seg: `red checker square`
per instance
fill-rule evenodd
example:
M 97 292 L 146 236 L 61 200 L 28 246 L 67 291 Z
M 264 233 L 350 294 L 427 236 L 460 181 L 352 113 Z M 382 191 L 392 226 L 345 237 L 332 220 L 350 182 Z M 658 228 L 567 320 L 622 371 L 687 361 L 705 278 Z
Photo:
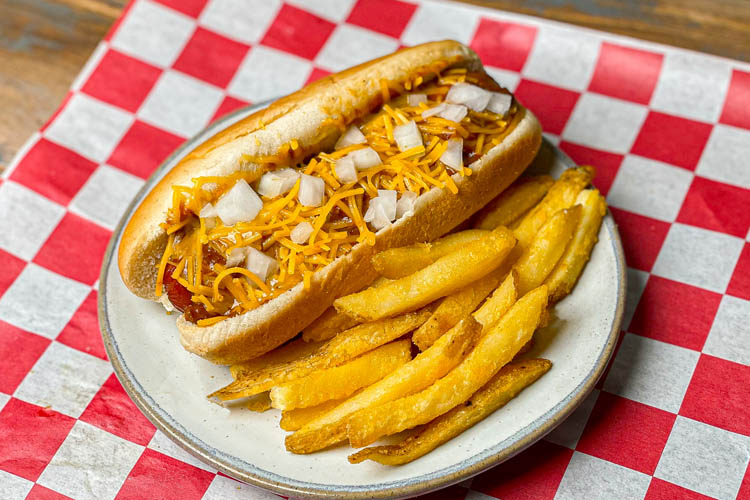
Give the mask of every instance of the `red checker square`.
M 727 289 L 727 294 L 742 298 L 746 300 L 750 300 L 750 243 L 745 243 L 735 268 L 731 279 Z
M 699 360 L 679 412 L 680 415 L 734 432 L 750 436 L 750 405 L 748 405 L 748 387 L 750 387 L 750 366 L 737 363 L 708 355 L 702 354 Z
M 331 72 L 322 69 L 314 66 L 305 84 L 306 85 L 325 77 L 331 74 Z
M 108 163 L 124 170 L 139 177 L 146 178 L 182 143 L 184 139 L 158 128 L 136 120 L 115 149 L 109 159 Z
M 416 5 L 406 2 L 398 0 L 359 0 L 351 11 L 347 21 L 348 23 L 360 26 L 385 34 L 394 38 L 400 37 L 416 9 Z
M 10 178 L 52 200 L 61 204 L 66 205 L 77 193 L 97 167 L 96 163 L 66 148 L 42 138 L 29 150 L 14 170 Z
M 750 72 L 745 72 L 734 69 L 732 75 L 723 110 L 719 121 L 722 123 L 739 127 L 750 129 Z
M 114 374 L 107 379 L 81 416 L 80 420 L 87 422 L 125 439 L 146 446 L 155 433 L 155 428 L 137 408 L 126 393 Z
M 525 25 L 482 18 L 478 26 L 470 46 L 477 52 L 484 64 L 517 72 L 521 71 L 527 59 L 533 45 L 537 32 L 537 28 Z
M 105 360 L 107 359 L 99 328 L 97 310 L 97 292 L 93 290 L 84 301 L 68 323 L 55 340 L 61 343 Z
M 265 45 L 312 60 L 316 56 L 336 26 L 333 23 L 304 10 L 284 4 L 261 42 Z
M 505 500 L 552 500 L 555 495 L 570 460 L 574 451 L 546 441 L 540 441 L 516 457 L 476 477 L 472 483 L 471 489 Z
M 47 408 L 34 405 L 12 398 L 0 412 L 0 469 L 32 481 L 36 480 L 45 468 L 63 442 L 76 420 Z
M 157 0 L 157 2 L 195 18 L 199 16 L 208 1 L 209 0 Z
M 710 330 L 721 300 L 721 295 L 704 289 L 652 275 L 649 279 L 643 292 L 628 330 L 634 333 L 690 349 L 701 350 Z
M 22 260 L 0 249 L 0 298 L 15 280 L 21 272 L 25 266 L 25 261 Z
M 618 229 L 622 237 L 622 241 L 628 266 L 649 272 L 653 266 L 669 230 L 671 224 L 610 206 L 609 210 L 618 225 Z
M 68 91 L 58 108 L 54 112 L 42 126 L 40 129 L 42 132 L 46 130 L 57 117 L 60 113 L 67 105 L 74 93 L 72 91 Z
M 516 89 L 515 94 L 516 98 L 534 113 L 539 119 L 545 131 L 554 134 L 561 134 L 566 123 L 580 95 L 576 92 L 528 80 L 522 79 Z
M 662 54 L 621 46 L 607 42 L 602 42 L 599 57 L 588 90 L 613 97 L 648 105 L 658 80 L 663 58 Z
M 706 496 L 696 492 L 657 478 L 653 476 L 644 500 L 673 500 L 677 499 L 684 500 L 711 500 L 713 497 Z
M 103 57 L 82 88 L 82 92 L 131 112 L 136 112 L 149 93 L 161 73 L 161 70 L 142 61 L 110 49 Z
M 677 217 L 677 221 L 732 235 L 742 238 L 746 236 L 750 227 L 750 190 L 695 176 Z
M 221 117 L 248 105 L 249 103 L 239 99 L 230 96 L 226 96 L 222 102 L 219 106 L 216 112 L 211 120 L 212 122 Z
M 67 213 L 50 236 L 34 259 L 35 263 L 64 276 L 92 285 L 98 277 L 102 259 L 111 234 L 108 230 L 75 214 Z
M 174 68 L 202 80 L 223 88 L 229 83 L 250 47 L 246 45 L 226 38 L 211 31 L 198 27 L 175 63 Z
M 0 357 L 3 361 L 3 367 L 0 371 L 0 393 L 12 394 L 51 342 L 48 339 L 20 329 L 0 320 Z
M 216 474 L 195 467 L 147 448 L 143 453 L 125 481 L 116 497 L 116 500 L 139 500 L 145 498 L 158 498 L 162 500 L 200 500 Z M 179 484 L 179 488 L 175 488 L 175 484 Z
M 601 392 L 591 413 L 589 419 L 576 449 L 581 452 L 648 474 L 653 474 L 670 434 L 676 415 L 605 392 Z
M 25 500 L 72 500 L 67 496 L 62 494 L 55 491 L 42 486 L 38 484 L 35 484 L 27 496 Z
M 694 170 L 699 160 L 712 129 L 710 124 L 699 122 L 654 111 L 650 111 L 639 133 L 631 150 L 632 153 L 688 169 Z
M 565 152 L 579 165 L 588 164 L 596 167 L 596 175 L 593 181 L 594 186 L 605 196 L 608 192 L 623 160 L 625 156 L 595 149 L 562 140 L 559 147 Z
M 737 497 L 738 500 L 750 500 L 750 464 L 747 469 Z

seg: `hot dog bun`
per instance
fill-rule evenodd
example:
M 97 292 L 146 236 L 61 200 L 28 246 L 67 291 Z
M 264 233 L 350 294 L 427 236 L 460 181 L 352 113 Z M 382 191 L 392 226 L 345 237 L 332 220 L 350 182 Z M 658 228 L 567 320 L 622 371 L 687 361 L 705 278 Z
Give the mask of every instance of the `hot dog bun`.
M 481 69 L 481 62 L 471 49 L 455 41 L 441 41 L 413 47 L 322 79 L 225 129 L 199 146 L 170 171 L 154 188 L 135 211 L 124 231 L 119 249 L 118 262 L 123 281 L 132 293 L 156 301 L 155 288 L 159 260 L 168 239 L 160 224 L 164 221 L 171 202 L 172 186 L 188 184 L 193 177 L 228 175 L 239 170 L 256 170 L 258 165 L 242 161 L 243 155 L 272 155 L 292 139 L 298 140 L 300 156 L 332 147 L 342 130 L 341 125 L 368 114 L 382 103 L 380 80 L 402 84 L 419 74 L 427 80 L 446 68 L 464 67 L 472 71 Z M 378 232 L 375 245 L 358 244 L 349 252 L 314 274 L 307 289 L 300 283 L 290 290 L 255 309 L 212 325 L 201 327 L 180 317 L 177 322 L 182 344 L 188 350 L 217 363 L 230 364 L 256 357 L 287 341 L 318 316 L 338 297 L 358 290 L 372 281 L 376 274 L 371 265 L 371 255 L 383 249 L 434 239 L 444 234 L 478 210 L 515 180 L 535 156 L 541 141 L 541 127 L 531 112 L 520 107 L 501 142 L 472 165 L 473 174 L 469 177 L 453 176 L 460 191 L 455 195 L 446 190 L 433 189 L 418 198 L 413 213 L 398 220 L 391 226 Z

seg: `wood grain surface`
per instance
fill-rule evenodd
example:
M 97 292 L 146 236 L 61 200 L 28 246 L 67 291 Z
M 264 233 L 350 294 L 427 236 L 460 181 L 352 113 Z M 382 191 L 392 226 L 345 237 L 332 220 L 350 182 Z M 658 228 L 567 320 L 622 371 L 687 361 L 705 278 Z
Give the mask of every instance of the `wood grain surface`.
M 4 110 L 0 124 L 0 170 L 5 166 L 30 134 L 39 128 L 59 105 L 74 78 L 95 47 L 125 6 L 127 0 L 0 0 L 0 109 Z M 527 14 L 743 60 L 750 60 L 750 0 L 463 0 L 468 3 Z

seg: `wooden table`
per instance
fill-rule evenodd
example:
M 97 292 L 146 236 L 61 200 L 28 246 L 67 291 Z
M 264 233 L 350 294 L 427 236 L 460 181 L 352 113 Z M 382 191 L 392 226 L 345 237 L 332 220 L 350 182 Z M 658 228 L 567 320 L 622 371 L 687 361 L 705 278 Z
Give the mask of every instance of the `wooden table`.
M 127 0 L 0 0 L 0 108 L 4 116 L 0 120 L 0 170 L 7 164 L 28 136 L 40 127 L 60 103 L 73 79 L 96 45 L 119 15 Z M 547 18 L 743 60 L 750 60 L 750 0 L 582 0 L 561 2 L 557 0 L 463 0 L 470 3 Z

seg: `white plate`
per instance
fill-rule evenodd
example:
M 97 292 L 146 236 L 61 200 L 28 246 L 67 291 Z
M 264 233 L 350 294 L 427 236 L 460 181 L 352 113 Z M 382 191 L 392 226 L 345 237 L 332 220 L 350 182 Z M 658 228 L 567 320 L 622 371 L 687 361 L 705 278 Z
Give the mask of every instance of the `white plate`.
M 505 460 L 537 441 L 567 417 L 594 387 L 612 353 L 620 327 L 625 297 L 625 268 L 621 244 L 613 219 L 607 214 L 591 258 L 574 292 L 555 307 L 552 324 L 539 332 L 535 353 L 553 361 L 551 371 L 490 417 L 418 461 L 398 467 L 389 467 L 370 462 L 351 466 L 346 458 L 352 449 L 344 446 L 307 456 L 287 453 L 283 445 L 285 433 L 278 426 L 280 415 L 276 410 L 256 414 L 242 408 L 226 410 L 206 400 L 205 395 L 230 381 L 229 371 L 186 352 L 180 345 L 174 317 L 166 315 L 161 305 L 133 296 L 122 283 L 115 259 L 124 224 L 145 195 L 183 156 L 208 137 L 259 108 L 251 107 L 224 118 L 184 145 L 155 172 L 131 204 L 116 229 L 105 256 L 100 279 L 99 318 L 105 346 L 117 376 L 134 402 L 153 424 L 190 453 L 224 473 L 254 485 L 295 497 L 330 498 L 393 498 L 419 494 L 459 482 Z M 546 140 L 531 170 L 538 172 L 549 172 L 556 176 L 572 164 L 571 160 Z

